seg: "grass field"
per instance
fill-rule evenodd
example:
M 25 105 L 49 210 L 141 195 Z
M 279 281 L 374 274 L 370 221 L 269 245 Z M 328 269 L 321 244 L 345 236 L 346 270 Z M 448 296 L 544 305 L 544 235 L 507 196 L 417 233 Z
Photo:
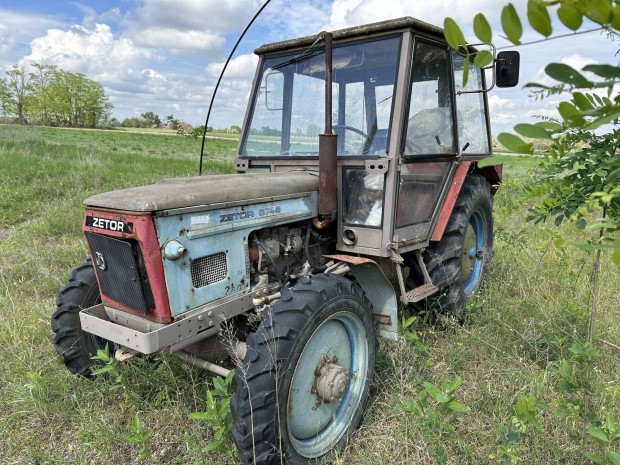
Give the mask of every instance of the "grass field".
M 522 199 L 524 181 L 535 174 L 538 160 L 514 157 L 505 167 L 505 182 L 495 198 L 495 255 L 491 278 L 485 292 L 471 305 L 463 327 L 448 321 L 431 322 L 421 314 L 398 343 L 381 341 L 373 394 L 360 427 L 334 461 L 341 464 L 434 464 L 444 453 L 449 464 L 576 464 L 587 463 L 583 451 L 613 458 L 619 444 L 611 442 L 608 425 L 620 427 L 620 271 L 604 255 L 593 341 L 600 354 L 590 357 L 575 344 L 585 341 L 590 315 L 593 254 L 571 247 L 556 248 L 553 243 L 559 231 L 550 226 L 525 223 L 527 206 Z M 211 376 L 168 355 L 140 357 L 118 367 L 115 376 L 93 382 L 70 375 L 52 348 L 49 321 L 57 291 L 65 282 L 71 268 L 85 259 L 86 251 L 80 229 L 82 200 L 94 193 L 151 182 L 164 177 L 196 175 L 200 140 L 118 131 L 106 132 L 0 126 L 0 367 L 0 464 L 141 464 L 234 463 L 234 456 L 203 451 L 214 435 L 206 422 L 189 419 L 190 413 L 204 410 Z M 438 387 L 457 376 L 462 380 L 455 394 L 468 411 L 444 411 L 440 402 L 430 402 L 416 413 L 418 394 L 429 382 Z M 205 172 L 231 173 L 235 141 L 208 140 Z M 584 431 L 579 416 L 584 397 L 593 416 L 605 421 L 599 427 L 611 444 L 607 446 L 592 425 Z M 584 240 L 568 227 L 560 232 L 570 241 Z

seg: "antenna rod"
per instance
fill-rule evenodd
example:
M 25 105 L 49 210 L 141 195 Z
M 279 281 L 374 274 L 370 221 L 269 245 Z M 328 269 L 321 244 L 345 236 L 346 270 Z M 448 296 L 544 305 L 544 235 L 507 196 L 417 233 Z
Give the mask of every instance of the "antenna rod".
M 265 2 L 250 21 L 245 28 L 237 40 L 226 61 L 218 79 L 212 95 L 206 118 L 202 138 L 199 166 L 199 175 L 203 174 L 202 173 L 204 150 L 206 135 L 210 116 L 214 102 L 218 88 L 229 63 L 237 48 L 246 33 L 254 22 L 269 3 L 272 0 L 266 0 Z

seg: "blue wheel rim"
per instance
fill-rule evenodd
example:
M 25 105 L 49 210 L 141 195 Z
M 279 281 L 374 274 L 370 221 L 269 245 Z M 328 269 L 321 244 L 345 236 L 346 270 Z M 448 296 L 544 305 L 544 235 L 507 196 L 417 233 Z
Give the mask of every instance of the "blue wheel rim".
M 346 433 L 360 405 L 365 388 L 368 368 L 369 349 L 364 326 L 360 319 L 351 313 L 343 311 L 335 314 L 321 323 L 311 336 L 305 346 L 294 370 L 288 395 L 287 412 L 287 429 L 289 440 L 299 455 L 308 458 L 315 458 L 324 455 L 334 448 Z M 345 368 L 349 374 L 346 388 L 342 398 L 338 401 L 316 403 L 317 395 L 311 392 L 316 368 L 326 357 L 332 358 L 337 355 L 337 364 Z
M 469 295 L 476 290 L 482 277 L 485 248 L 487 241 L 486 234 L 485 221 L 480 211 L 475 211 L 471 216 L 465 233 L 462 257 L 462 269 L 463 287 L 465 294 Z

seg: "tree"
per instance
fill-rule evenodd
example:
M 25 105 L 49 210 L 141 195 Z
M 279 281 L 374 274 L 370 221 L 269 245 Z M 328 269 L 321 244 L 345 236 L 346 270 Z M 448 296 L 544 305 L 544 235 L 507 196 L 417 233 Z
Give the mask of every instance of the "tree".
M 57 67 L 53 65 L 45 65 L 36 63 L 32 65 L 35 71 L 30 73 L 30 88 L 28 112 L 32 119 L 40 121 L 44 125 L 50 125 L 49 113 L 51 109 L 52 97 L 50 91 L 51 85 L 57 72 Z
M 10 91 L 8 86 L 8 82 L 4 78 L 0 78 L 0 109 L 1 109 L 5 125 L 7 122 L 7 117 L 9 113 L 10 99 Z
M 142 120 L 142 127 L 146 128 L 159 125 L 161 122 L 160 117 L 156 114 L 152 112 L 141 113 L 140 119 Z
M 9 105 L 10 111 L 17 116 L 18 124 L 26 124 L 25 114 L 27 95 L 31 88 L 30 85 L 30 77 L 28 73 L 26 73 L 23 66 L 14 65 L 6 73 L 8 77 Z
M 528 187 L 530 193 L 538 198 L 538 202 L 531 210 L 530 221 L 541 221 L 552 218 L 557 226 L 567 219 L 580 229 L 589 229 L 597 232 L 597 237 L 591 245 L 598 250 L 613 249 L 612 261 L 620 265 L 620 244 L 616 232 L 620 230 L 620 157 L 617 152 L 620 141 L 618 122 L 620 115 L 620 94 L 615 87 L 620 81 L 620 66 L 613 64 L 593 64 L 585 66 L 580 72 L 563 63 L 548 63 L 545 73 L 557 83 L 551 86 L 533 83 L 526 84 L 537 99 L 555 95 L 565 95 L 566 99 L 558 105 L 559 120 L 548 119 L 534 124 L 518 124 L 514 127 L 516 134 L 500 133 L 497 140 L 513 152 L 533 153 L 533 145 L 522 138 L 546 139 L 551 142 L 544 154 L 543 175 L 538 182 Z M 620 0 L 594 0 L 588 1 L 558 0 L 549 1 L 529 0 L 527 7 L 527 21 L 534 30 L 546 38 L 552 37 L 551 14 L 556 14 L 560 22 L 573 31 L 579 30 L 584 17 L 596 23 L 613 35 L 617 35 L 620 30 Z M 474 60 L 475 65 L 484 66 L 494 58 L 488 51 L 470 53 L 461 30 L 452 19 L 446 18 L 444 25 L 446 39 L 451 46 Z M 512 3 L 502 9 L 501 22 L 504 34 L 514 45 L 519 45 L 523 31 L 521 20 Z M 487 45 L 491 43 L 492 31 L 485 16 L 480 13 L 474 17 L 473 30 L 478 39 Z M 594 131 L 605 125 L 609 129 L 602 136 Z M 502 161 L 494 156 L 487 164 Z
M 173 114 L 172 114 L 165 116 L 165 119 L 167 123 L 170 127 L 176 131 L 177 129 L 178 131 L 180 121 L 178 119 L 174 118 Z

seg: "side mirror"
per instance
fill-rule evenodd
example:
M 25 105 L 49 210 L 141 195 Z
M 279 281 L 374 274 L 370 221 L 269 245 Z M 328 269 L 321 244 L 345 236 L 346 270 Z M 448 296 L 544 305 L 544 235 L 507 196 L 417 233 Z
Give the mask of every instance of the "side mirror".
M 513 87 L 518 84 L 519 76 L 520 54 L 516 51 L 503 51 L 498 53 L 495 62 L 495 79 L 497 87 Z

